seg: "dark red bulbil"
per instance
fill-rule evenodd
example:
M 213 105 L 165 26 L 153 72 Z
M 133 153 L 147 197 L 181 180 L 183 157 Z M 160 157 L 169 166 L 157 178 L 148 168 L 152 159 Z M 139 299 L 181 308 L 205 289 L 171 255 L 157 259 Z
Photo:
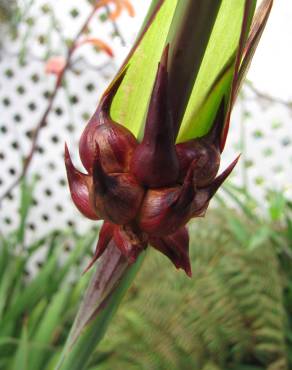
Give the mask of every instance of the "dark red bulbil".
M 175 140 L 171 108 L 168 91 L 168 74 L 167 70 L 168 48 L 166 48 L 160 62 L 149 105 L 143 139 L 140 144 L 129 130 L 111 119 L 110 109 L 113 98 L 126 72 L 122 73 L 105 93 L 95 113 L 89 122 L 82 135 L 79 148 L 81 160 L 88 173 L 84 175 L 73 166 L 67 147 L 65 149 L 65 161 L 69 185 L 73 201 L 83 215 L 93 220 L 104 219 L 94 257 L 87 269 L 100 257 L 109 244 L 113 241 L 122 254 L 128 258 L 129 263 L 133 263 L 141 252 L 150 244 L 170 259 L 176 267 L 183 269 L 191 277 L 191 268 L 189 258 L 189 237 L 185 225 L 191 218 L 203 216 L 212 197 L 236 165 L 238 157 L 221 175 L 217 176 L 220 163 L 220 142 L 225 116 L 223 100 L 220 105 L 212 126 L 207 135 L 187 142 L 175 145 Z

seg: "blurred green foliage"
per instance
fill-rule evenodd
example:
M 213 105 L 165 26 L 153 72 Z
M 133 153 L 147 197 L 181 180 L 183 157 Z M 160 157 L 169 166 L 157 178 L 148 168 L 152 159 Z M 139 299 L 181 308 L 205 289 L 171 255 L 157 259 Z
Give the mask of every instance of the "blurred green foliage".
M 164 256 L 151 249 L 134 284 L 128 293 L 103 342 L 93 355 L 87 370 L 135 369 L 172 370 L 258 370 L 263 369 L 276 370 L 287 369 L 292 366 L 292 249 L 292 204 L 279 192 L 268 193 L 266 211 L 259 210 L 259 205 L 253 197 L 242 189 L 227 184 L 223 198 L 217 197 L 218 207 L 209 211 L 205 219 L 197 220 L 190 225 L 193 278 L 189 279 L 181 272 L 177 272 Z M 80 299 L 88 283 L 91 274 L 81 277 L 83 260 L 88 258 L 99 230 L 95 229 L 82 236 L 68 230 L 53 232 L 27 245 L 26 240 L 26 222 L 31 204 L 34 184 L 22 183 L 19 228 L 8 235 L 1 235 L 0 252 L 0 370 L 53 370 L 59 357 L 77 310 Z M 43 254 L 44 264 L 32 274 L 27 275 L 39 253 Z M 227 205 L 226 197 L 236 204 L 236 211 Z M 66 252 L 70 243 L 74 246 L 70 252 Z
M 183 274 L 175 273 L 167 260 L 153 251 L 145 263 L 144 267 L 112 324 L 103 345 L 104 351 L 110 353 L 106 363 L 97 368 L 102 370 L 119 369 L 137 369 L 157 370 L 176 369 L 233 370 L 288 369 L 288 360 L 292 366 L 291 337 L 291 311 L 292 297 L 291 292 L 292 242 L 291 225 L 292 205 L 279 193 L 269 193 L 269 207 L 265 217 L 257 215 L 257 202 L 241 189 L 233 187 L 227 187 L 226 191 L 236 199 L 239 209 L 235 211 L 223 205 L 208 213 L 205 219 L 197 220 L 190 225 L 193 277 L 190 281 Z
M 89 274 L 81 279 L 83 261 L 89 255 L 98 230 L 93 230 L 81 237 L 69 230 L 55 231 L 27 245 L 25 232 L 27 218 L 32 201 L 33 186 L 22 183 L 21 190 L 20 219 L 18 228 L 8 235 L 0 237 L 0 370 L 27 370 L 52 368 L 66 339 L 76 312 L 80 299 L 88 282 Z M 39 257 L 44 261 L 37 271 L 32 270 L 32 261 Z M 66 252 L 71 242 L 75 247 L 70 253 Z

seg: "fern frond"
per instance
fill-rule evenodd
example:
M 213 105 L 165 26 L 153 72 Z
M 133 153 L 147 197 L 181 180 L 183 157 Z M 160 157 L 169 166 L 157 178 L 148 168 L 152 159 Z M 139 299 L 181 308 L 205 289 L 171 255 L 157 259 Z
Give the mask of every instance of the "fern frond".
M 213 217 L 210 213 L 202 226 L 199 220 L 191 225 L 191 243 L 193 278 L 189 279 L 179 272 L 175 272 L 166 259 L 155 252 L 151 252 L 135 284 L 117 315 L 103 345 L 107 350 L 111 349 L 114 353 L 101 368 L 101 370 L 111 369 L 148 370 L 216 370 L 238 369 L 240 364 L 257 368 L 270 370 L 287 368 L 284 329 L 285 314 L 282 301 L 282 283 L 279 271 L 278 260 L 272 244 L 266 243 L 251 249 L 240 245 L 228 228 L 221 214 L 214 212 Z

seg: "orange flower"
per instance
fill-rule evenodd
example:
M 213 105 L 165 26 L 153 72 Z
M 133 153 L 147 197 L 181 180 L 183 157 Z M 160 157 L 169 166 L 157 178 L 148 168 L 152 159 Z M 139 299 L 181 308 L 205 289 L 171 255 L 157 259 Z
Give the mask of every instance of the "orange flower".
M 81 46 L 85 44 L 91 44 L 97 47 L 101 50 L 103 51 L 111 57 L 115 56 L 111 48 L 108 44 L 101 40 L 97 38 L 91 37 L 87 37 L 77 43 L 75 47 L 75 48 L 79 48 Z
M 45 66 L 45 72 L 48 74 L 53 74 L 59 76 L 62 72 L 66 64 L 66 60 L 64 57 L 60 56 L 52 56 L 47 62 Z M 85 44 L 91 44 L 97 47 L 111 57 L 111 58 L 115 56 L 111 48 L 108 44 L 101 40 L 97 38 L 92 37 L 88 37 L 76 43 L 74 50 Z
M 134 17 L 135 13 L 134 8 L 129 0 L 102 0 L 97 4 L 97 8 L 102 7 L 111 3 L 114 3 L 115 7 L 115 10 L 110 13 L 110 19 L 114 20 L 118 18 L 121 14 L 124 8 L 125 9 L 126 9 L 129 15 L 129 16 Z

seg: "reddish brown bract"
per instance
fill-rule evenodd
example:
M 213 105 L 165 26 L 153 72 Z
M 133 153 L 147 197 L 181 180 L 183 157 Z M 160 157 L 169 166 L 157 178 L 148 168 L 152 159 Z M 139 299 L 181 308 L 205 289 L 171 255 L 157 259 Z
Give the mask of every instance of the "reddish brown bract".
M 104 223 L 101 230 L 95 254 L 88 268 L 99 258 L 112 240 L 129 262 L 133 263 L 141 251 L 145 249 L 148 243 L 168 257 L 176 267 L 183 269 L 191 277 L 191 268 L 189 258 L 189 237 L 185 225 L 191 218 L 204 215 L 210 200 L 234 167 L 238 158 L 220 175 L 216 177 L 220 163 L 220 138 L 225 117 L 224 112 L 224 102 L 222 101 L 211 129 L 206 136 L 184 143 L 175 145 L 175 139 L 171 108 L 168 93 L 168 77 L 167 68 L 168 48 L 166 48 L 159 65 L 147 114 L 144 137 L 140 145 L 130 131 L 110 118 L 110 107 L 114 96 L 125 74 L 121 74 L 102 98 L 96 112 L 89 122 L 82 135 L 79 148 L 81 160 L 89 174 L 84 174 L 75 169 L 71 161 L 67 147 L 65 153 L 65 162 L 72 199 L 82 214 L 91 219 L 103 219 Z

